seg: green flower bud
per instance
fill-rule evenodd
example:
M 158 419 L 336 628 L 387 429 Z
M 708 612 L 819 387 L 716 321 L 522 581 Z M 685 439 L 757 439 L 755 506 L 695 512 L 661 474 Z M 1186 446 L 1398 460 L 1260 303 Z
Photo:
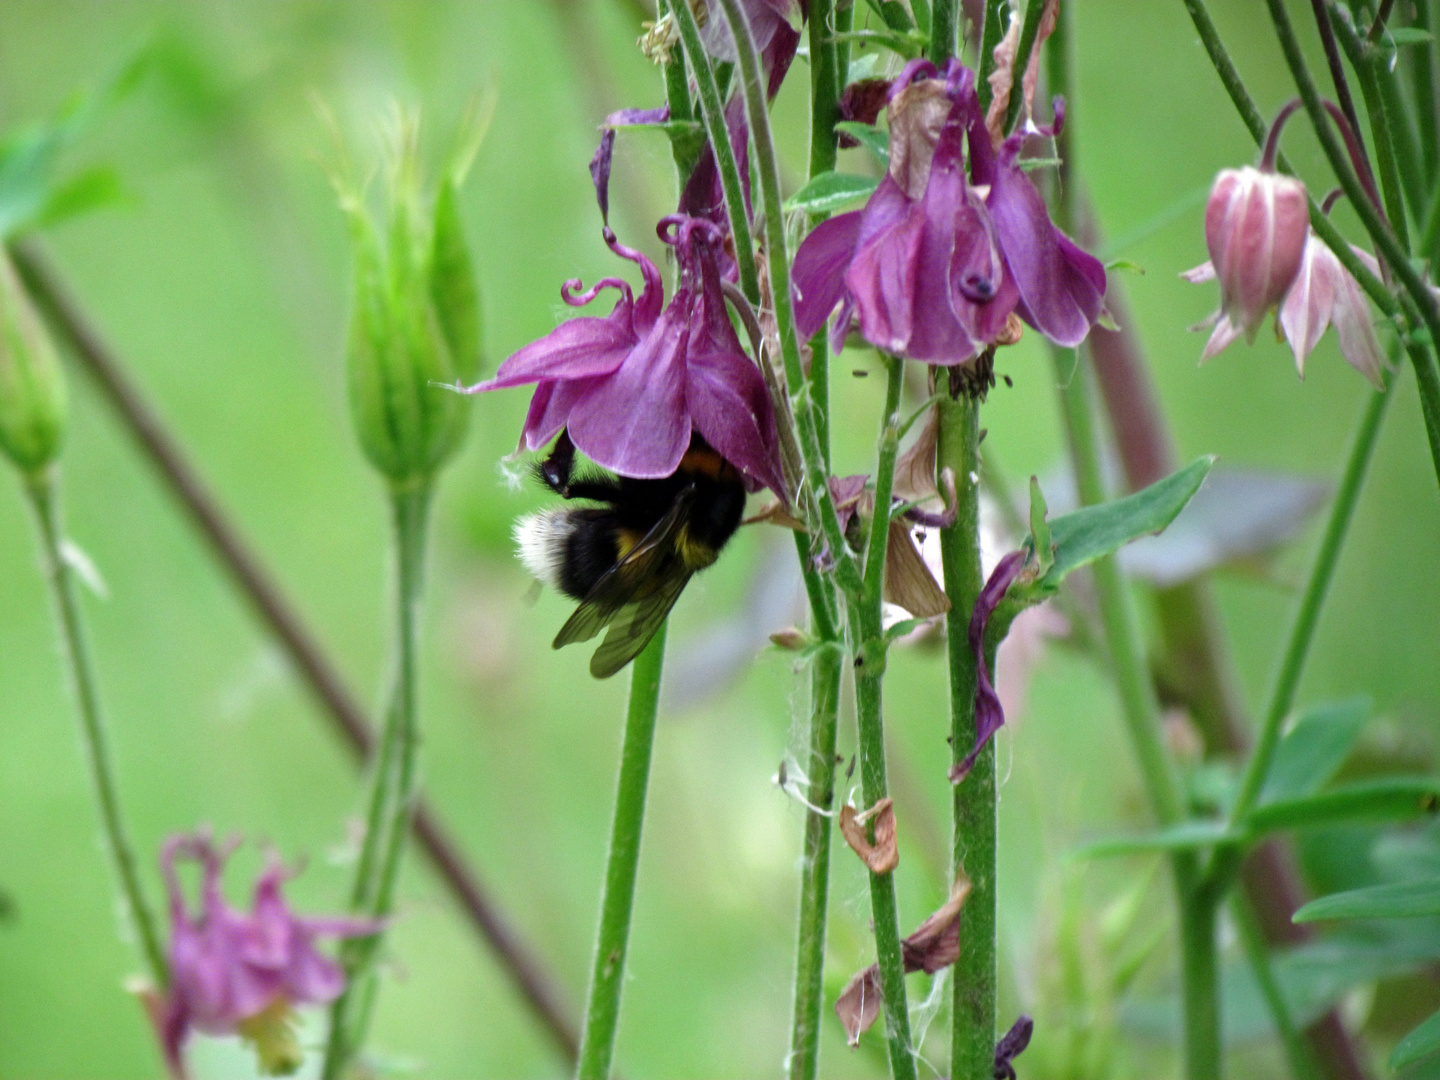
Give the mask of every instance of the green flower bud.
M 353 311 L 348 344 L 348 378 L 352 410 L 361 445 L 373 465 L 397 486 L 428 479 L 457 448 L 466 430 L 468 399 L 445 388 L 474 380 L 480 363 L 481 316 L 472 265 L 459 217 L 455 176 L 447 176 L 438 186 L 429 217 L 422 213 L 415 123 L 404 123 L 388 186 L 384 242 L 359 197 L 341 188 L 342 205 L 350 219 L 355 263 Z
M 53 344 L 6 253 L 0 247 L 0 450 L 27 476 L 41 472 L 57 458 L 62 444 L 67 413 L 65 387 Z

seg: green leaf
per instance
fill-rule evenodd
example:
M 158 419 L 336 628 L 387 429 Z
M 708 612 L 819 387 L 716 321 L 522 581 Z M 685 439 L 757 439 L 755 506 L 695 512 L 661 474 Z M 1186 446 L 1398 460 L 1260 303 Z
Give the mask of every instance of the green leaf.
M 1440 1012 L 1436 1012 L 1403 1038 L 1396 1047 L 1389 1061 L 1389 1068 L 1397 1071 L 1433 1053 L 1440 1050 Z
M 1257 833 L 1293 828 L 1315 828 L 1344 823 L 1407 820 L 1435 813 L 1440 806 L 1440 777 L 1398 777 L 1346 785 L 1315 794 L 1271 802 L 1257 807 L 1248 818 L 1249 829 Z
M 1108 838 L 1085 845 L 1071 853 L 1072 857 L 1081 859 L 1104 858 L 1134 854 L 1181 851 L 1213 846 L 1219 843 L 1243 839 L 1229 830 L 1226 822 L 1213 820 L 1192 820 L 1157 832 L 1133 836 Z
M 853 121 L 840 121 L 835 124 L 834 131 L 851 136 L 871 153 L 881 166 L 888 169 L 890 160 L 888 131 L 869 125 Z
M 803 211 L 813 214 L 827 214 L 868 196 L 878 187 L 878 181 L 871 178 L 836 172 L 826 172 L 812 178 L 783 205 L 786 212 Z
M 1371 712 L 1369 698 L 1357 697 L 1338 702 L 1315 706 L 1305 711 L 1281 740 L 1261 794 L 1261 804 L 1311 794 L 1317 791 L 1333 777 L 1343 763 Z
M 1293 921 L 1300 923 L 1328 919 L 1355 918 L 1406 918 L 1440 914 L 1440 878 L 1375 886 L 1336 894 L 1310 902 L 1297 911 Z
M 1434 35 L 1428 31 L 1412 27 L 1402 27 L 1387 30 L 1387 36 L 1396 46 L 1419 45 L 1426 44 L 1434 40 Z
M 32 218 L 35 227 L 44 228 L 83 214 L 123 203 L 127 200 L 127 193 L 117 172 L 108 166 L 96 166 L 84 170 L 53 187 Z
M 1132 495 L 1097 506 L 1086 507 L 1051 521 L 1049 526 L 1055 550 L 1055 564 L 1035 583 L 1043 589 L 1055 589 L 1067 574 L 1103 556 L 1113 553 L 1128 542 L 1163 530 L 1195 494 L 1215 461 L 1215 457 L 1206 455 L 1188 466 Z
M 934 617 L 924 617 L 922 618 L 912 618 L 899 621 L 886 629 L 884 636 L 887 643 L 909 634 L 914 631 L 924 626 L 934 623 Z

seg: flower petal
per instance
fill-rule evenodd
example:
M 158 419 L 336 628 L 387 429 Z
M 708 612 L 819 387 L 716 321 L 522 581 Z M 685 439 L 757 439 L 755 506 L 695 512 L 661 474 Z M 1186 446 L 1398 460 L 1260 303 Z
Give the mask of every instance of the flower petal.
M 795 257 L 791 278 L 793 291 L 796 326 L 801 337 L 808 340 L 821 328 L 845 293 L 845 272 L 855 248 L 861 222 L 862 211 L 853 211 L 827 219 L 810 232 L 801 243 Z
M 1314 348 L 1331 320 L 1336 296 L 1336 271 L 1344 272 L 1328 248 L 1311 233 L 1300 268 L 1279 311 L 1280 324 L 1292 349 L 1298 371 L 1303 379 L 1305 360 Z
M 1027 557 L 1025 551 L 1014 551 L 1002 558 L 983 587 L 974 606 L 968 628 L 968 642 L 975 657 L 978 675 L 975 702 L 976 741 L 968 756 L 950 770 L 949 775 L 952 784 L 961 782 L 970 771 L 984 746 L 1004 722 L 1003 708 L 994 688 L 985 658 L 984 637 L 989 620 L 1012 584 L 1024 567 Z

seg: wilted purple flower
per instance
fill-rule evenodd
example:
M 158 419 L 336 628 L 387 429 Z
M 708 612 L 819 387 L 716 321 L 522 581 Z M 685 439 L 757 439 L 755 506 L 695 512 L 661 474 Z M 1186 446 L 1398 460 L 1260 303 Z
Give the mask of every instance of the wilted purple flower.
M 994 1055 L 993 1076 L 996 1080 L 1018 1080 L 1013 1063 L 1014 1059 L 1027 1048 L 1033 1035 L 1034 1023 L 1030 1016 L 1022 1014 L 1001 1039 L 997 1043 Z
M 741 0 L 741 6 L 748 21 L 755 46 L 766 62 L 787 50 L 792 58 L 800 36 L 793 24 L 803 19 L 802 5 L 795 0 Z M 707 0 L 696 13 L 700 24 L 700 36 L 707 52 L 717 60 L 734 63 L 738 58 L 728 22 L 718 0 Z M 776 77 L 773 62 L 770 66 L 772 84 L 777 83 L 783 71 Z
M 638 478 L 661 478 L 675 473 L 695 431 L 743 474 L 752 490 L 764 485 L 784 496 L 773 408 L 761 375 L 742 350 L 725 310 L 718 259 L 721 234 L 710 222 L 676 215 L 661 220 L 657 232 L 675 250 L 681 284 L 665 308 L 659 271 L 645 255 L 620 244 L 607 226 L 605 240 L 616 254 L 639 264 L 645 286 L 637 299 L 623 279 L 606 278 L 578 296 L 579 280 L 568 281 L 560 293 L 567 304 L 584 307 L 604 288 L 616 288 L 622 297 L 609 316 L 575 318 L 509 357 L 490 380 L 465 389 L 469 393 L 537 383 L 522 435 L 525 447 L 538 450 L 566 428 L 574 445 L 599 465 L 618 474 Z
M 843 340 L 852 314 L 858 314 L 861 333 L 874 345 L 892 353 L 937 364 L 960 364 L 1002 336 L 1012 310 L 1059 345 L 1078 345 L 1102 312 L 1105 283 L 1104 267 L 1052 226 L 1041 197 L 1018 164 L 1023 136 L 1013 135 L 995 152 L 984 125 L 972 71 L 952 61 L 942 79 L 932 63 L 912 60 L 890 88 L 891 166 L 864 209 L 822 222 L 801 244 L 794 267 L 797 328 L 808 337 L 821 327 L 838 303 L 842 306 L 835 327 L 836 344 Z M 968 179 L 962 154 L 967 140 L 970 154 Z M 1057 102 L 1057 129 L 1064 115 Z
M 212 1035 L 238 1034 L 254 1044 L 263 1071 L 274 1076 L 295 1071 L 303 1057 L 293 1029 L 294 1007 L 325 1004 L 340 996 L 346 981 L 341 967 L 314 947 L 321 937 L 352 937 L 375 933 L 379 925 L 369 920 L 337 918 L 301 918 L 291 910 L 279 890 L 290 874 L 273 854 L 256 884 L 250 913 L 229 906 L 220 885 L 223 865 L 236 844 L 216 845 L 207 831 L 171 837 L 162 848 L 161 862 L 168 890 L 171 933 L 169 963 L 172 980 L 162 1021 L 165 1054 L 175 1074 L 184 1076 L 182 1049 L 192 1030 Z M 199 908 L 191 914 L 175 868 L 180 859 L 196 861 L 203 866 Z
M 985 744 L 1004 722 L 1003 708 L 993 685 L 985 657 L 984 639 L 989 620 L 1024 567 L 1027 557 L 1023 550 L 1009 553 L 1001 559 L 982 589 L 974 606 L 968 628 L 968 640 L 977 666 L 977 685 L 975 702 L 976 740 L 969 754 L 948 772 L 951 783 L 959 783 L 968 775 Z
M 1335 327 L 1341 351 L 1346 360 L 1378 389 L 1383 389 L 1382 372 L 1386 365 L 1386 359 L 1377 337 L 1369 304 L 1359 284 L 1331 250 L 1312 230 L 1308 235 L 1300 268 L 1280 309 L 1280 324 L 1291 346 L 1299 373 L 1303 379 L 1305 360 L 1329 325 Z M 1354 253 L 1378 277 L 1379 266 L 1369 253 L 1352 246 Z

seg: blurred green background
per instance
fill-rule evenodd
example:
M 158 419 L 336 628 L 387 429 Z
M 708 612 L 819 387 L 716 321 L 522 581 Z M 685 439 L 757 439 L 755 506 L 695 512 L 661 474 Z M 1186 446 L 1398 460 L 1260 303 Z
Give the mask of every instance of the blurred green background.
M 487 369 L 561 319 L 560 282 L 621 272 L 602 244 L 586 166 L 605 112 L 660 101 L 658 74 L 633 46 L 641 5 L 610 0 L 151 2 L 0 1 L 0 123 L 40 119 L 147 47 L 151 70 L 73 157 L 116 164 L 131 196 L 124 207 L 67 224 L 46 239 L 58 265 L 364 699 L 377 702 L 385 678 L 387 569 L 384 500 L 350 433 L 341 361 L 349 267 L 344 227 L 320 165 L 332 149 L 315 102 L 333 109 L 357 154 L 372 157 L 394 102 L 421 110 L 432 163 L 473 96 L 496 92 L 495 122 L 462 194 L 486 308 Z M 153 854 L 166 834 L 208 822 L 309 861 L 290 891 L 301 910 L 337 910 L 348 882 L 347 839 L 362 799 L 355 772 L 276 649 L 257 628 L 91 386 L 73 369 L 74 417 L 64 466 L 69 533 L 104 575 L 108 598 L 85 598 L 126 801 L 159 898 Z M 790 656 L 769 650 L 732 671 L 716 645 L 789 540 L 754 528 L 688 590 L 676 613 L 669 699 L 659 730 L 617 1064 L 630 1078 L 778 1076 L 787 1045 L 801 808 L 770 782 L 780 760 L 804 744 L 804 692 Z M 424 653 L 424 783 L 505 909 L 553 969 L 574 1009 L 585 992 L 627 680 L 591 681 L 585 651 L 547 647 L 568 606 L 549 594 L 529 604 L 530 582 L 510 554 L 509 523 L 541 497 L 508 486 L 496 462 L 513 448 L 528 395 L 517 390 L 476 400 L 468 447 L 445 475 L 434 537 Z M 1077 162 L 1108 234 L 1122 237 L 1179 205 L 1184 209 L 1119 253 L 1146 271 L 1123 277 L 1183 453 L 1333 478 L 1368 390 L 1325 338 L 1303 385 L 1269 332 L 1198 370 L 1201 338 L 1185 330 L 1215 307 L 1216 294 L 1175 276 L 1204 258 L 1199 199 L 1217 168 L 1251 161 L 1254 153 L 1177 2 L 1077 3 Z M 161 1063 L 122 978 L 139 966 L 121 935 L 25 508 L 10 476 L 0 477 L 0 890 L 0 1078 L 156 1077 Z M 1061 858 L 1077 841 L 1146 820 L 1114 700 L 1091 662 L 1052 648 L 1038 666 L 1025 712 L 1001 736 L 1003 1013 L 1036 1012 L 1039 1032 L 1023 1076 L 1088 1076 L 1055 1034 L 1076 993 L 1056 964 L 1067 940 L 1099 978 L 1106 905 L 1149 882 L 1126 941 L 1165 934 L 1165 876 L 1138 862 L 1085 869 Z M 1301 691 L 1304 702 L 1368 691 L 1394 744 L 1428 748 L 1440 713 L 1440 517 L 1410 373 L 1404 373 Z M 431 874 L 412 858 L 375 1030 L 375 1050 L 401 1074 L 427 1077 L 554 1076 L 564 1069 Z M 901 926 L 911 928 L 943 899 L 948 800 L 944 675 L 938 650 L 896 652 L 886 699 L 901 836 Z M 1012 379 L 984 407 L 987 447 L 1016 479 L 1062 466 L 1050 364 L 1030 335 L 1000 366 Z M 1220 578 L 1218 592 L 1249 702 L 1260 702 L 1314 535 L 1260 576 Z M 614 220 L 622 239 L 659 255 L 652 223 L 674 203 L 668 150 L 657 135 L 620 136 Z M 860 863 L 837 846 L 832 886 L 831 989 L 873 958 Z M 1279 57 L 1257 4 L 1227 0 L 1213 12 L 1265 112 L 1286 97 Z M 837 473 L 868 469 L 879 405 L 877 382 L 848 376 L 870 362 L 859 353 L 836 364 Z M 793 188 L 803 166 L 806 66 L 799 60 L 776 108 Z M 1129 1034 L 1106 1076 L 1174 1074 L 1168 1041 Z M 823 1075 L 881 1075 L 882 1059 L 868 1046 L 851 1053 L 827 1011 Z M 199 1076 L 247 1076 L 246 1055 L 225 1046 L 196 1046 Z M 1322 190 L 1319 152 L 1295 123 L 1285 149 Z M 1265 1075 L 1278 1059 L 1264 1042 L 1237 1050 L 1245 1075 Z M 1165 936 L 1140 985 L 1161 994 L 1173 965 Z M 259 858 L 248 845 L 228 877 L 237 901 Z M 1100 1036 L 1117 1022 L 1085 989 Z

